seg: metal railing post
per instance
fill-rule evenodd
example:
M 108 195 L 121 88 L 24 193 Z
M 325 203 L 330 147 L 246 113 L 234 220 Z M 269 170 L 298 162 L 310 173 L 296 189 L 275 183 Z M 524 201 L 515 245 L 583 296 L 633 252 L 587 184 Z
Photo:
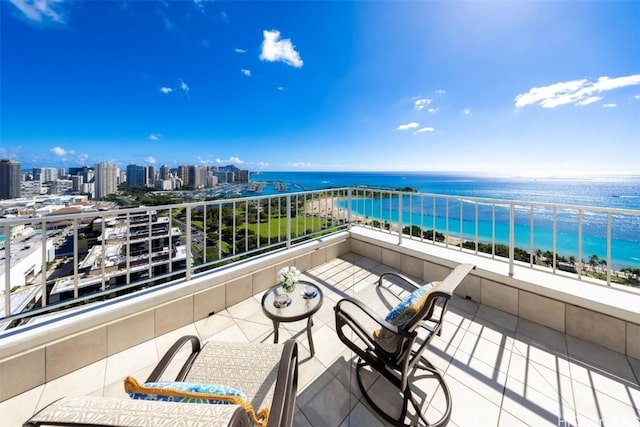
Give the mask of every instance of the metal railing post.
M 191 245 L 192 240 L 191 231 L 191 206 L 187 206 L 186 209 L 186 255 L 187 257 L 185 265 L 186 265 L 186 279 L 187 281 L 191 280 L 192 268 L 192 249 Z
M 403 229 L 403 204 L 402 193 L 398 193 L 398 228 L 399 226 L 398 235 L 398 245 L 402 245 Z
M 582 240 L 582 226 L 583 226 L 582 222 L 583 218 L 582 217 L 583 213 L 581 208 L 578 213 L 578 267 L 579 265 L 578 272 L 578 277 L 580 280 L 582 276 L 583 262 L 583 256 L 582 251 L 583 253 Z
M 347 191 L 347 200 L 348 204 L 347 211 L 347 217 L 348 229 L 350 230 L 352 227 L 352 197 L 353 197 L 352 193 L 352 189 L 350 186 Z
M 531 268 L 533 266 L 534 254 L 534 207 L 532 204 L 530 207 L 530 264 Z
M 102 243 L 101 260 L 101 290 L 104 291 L 106 287 L 105 281 L 106 255 L 107 238 L 105 230 L 106 230 L 105 224 L 106 220 L 106 217 L 103 217 L 103 220 L 101 224 Z M 74 232 L 74 246 L 76 246 L 77 241 L 75 237 L 77 233 L 77 227 L 74 227 L 75 231 Z
M 5 280 L 4 293 L 5 316 L 7 317 L 11 316 L 11 279 L 10 275 L 11 257 L 11 248 L 10 231 L 11 227 L 9 223 L 8 223 L 3 226 L 4 232 L 4 251 L 5 259 L 4 266 L 5 272 L 4 276 Z
M 445 198 L 445 247 L 449 248 L 448 247 L 449 245 L 449 238 L 450 234 L 449 229 L 449 197 Z
M 510 207 L 509 230 L 509 271 L 508 273 L 510 277 L 514 277 L 514 258 L 515 236 L 514 237 L 515 229 L 515 207 L 513 203 L 510 203 Z
M 611 287 L 611 256 L 612 224 L 612 216 L 610 211 L 607 216 L 607 232 L 606 251 L 606 255 L 607 273 L 606 275 L 607 285 Z
M 291 246 L 291 194 L 287 194 L 286 199 L 286 246 L 288 250 Z M 327 209 L 325 206 L 325 222 L 326 220 Z
M 42 239 L 41 246 L 42 244 L 41 252 L 42 264 L 41 268 L 42 282 L 42 289 L 41 306 L 46 308 L 47 302 L 47 290 L 46 286 L 47 266 L 47 233 L 46 220 L 42 225 Z
M 553 212 L 552 237 L 552 243 L 553 253 L 552 260 L 553 264 L 552 269 L 553 273 L 556 273 L 557 259 L 557 209 L 554 205 Z
M 126 236 L 126 249 L 125 247 L 126 259 L 125 261 L 126 265 L 126 284 L 129 284 L 131 282 L 130 265 L 130 259 L 131 255 L 130 251 L 131 221 L 130 214 L 131 213 L 127 212 L 125 220 L 127 225 Z
M 78 226 L 78 218 L 76 217 L 73 221 L 73 226 L 74 230 L 73 237 L 73 252 L 74 260 L 73 264 L 74 268 L 74 299 L 77 299 L 79 294 L 79 288 L 78 265 L 79 261 L 78 252 L 77 232 Z M 104 228 L 104 222 L 105 216 L 102 217 L 103 223 L 103 230 Z M 104 245 L 104 233 L 103 236 L 103 240 L 102 244 Z

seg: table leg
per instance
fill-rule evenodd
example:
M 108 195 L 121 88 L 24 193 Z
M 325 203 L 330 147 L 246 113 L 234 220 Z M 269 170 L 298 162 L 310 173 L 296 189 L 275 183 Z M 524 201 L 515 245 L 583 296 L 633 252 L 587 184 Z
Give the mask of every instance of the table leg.
M 274 343 L 278 343 L 279 335 L 279 321 L 273 320 L 274 332 Z
M 307 332 L 309 344 L 310 352 L 311 356 L 313 357 L 315 353 L 314 349 L 314 345 L 313 343 L 311 327 L 313 326 L 313 321 L 311 315 L 308 319 L 307 326 Z

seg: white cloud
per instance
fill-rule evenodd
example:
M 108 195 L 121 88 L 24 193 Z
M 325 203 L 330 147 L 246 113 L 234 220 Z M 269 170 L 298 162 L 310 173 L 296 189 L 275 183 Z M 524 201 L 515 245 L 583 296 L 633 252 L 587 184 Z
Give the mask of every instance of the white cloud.
M 66 19 L 64 10 L 62 9 L 63 0 L 10 0 L 10 2 L 20 10 L 27 19 L 40 23 L 53 22 L 64 24 Z
M 66 150 L 61 147 L 57 146 L 50 149 L 50 152 L 54 155 L 59 157 L 63 157 L 67 155 L 71 155 L 75 153 L 75 151 L 71 150 Z
M 251 71 L 247 69 L 241 69 L 240 72 L 246 76 L 251 76 Z
M 282 86 L 281 86 L 277 87 L 278 92 L 279 91 L 282 91 L 286 89 Z
M 153 157 L 151 156 L 149 156 L 145 158 L 145 162 L 149 163 L 150 164 L 154 164 L 156 163 L 156 159 Z
M 435 90 L 435 93 L 438 94 L 442 94 L 446 93 L 446 91 L 441 89 Z
M 160 90 L 162 93 L 167 94 L 173 92 L 173 89 L 169 87 L 161 87 Z
M 587 105 L 596 101 L 591 101 L 594 97 L 603 98 L 596 96 L 604 92 L 634 85 L 640 85 L 640 74 L 626 76 L 615 78 L 610 78 L 606 76 L 601 77 L 595 82 L 590 82 L 586 79 L 575 80 L 557 83 L 542 87 L 535 87 L 531 89 L 526 93 L 517 95 L 514 100 L 516 108 L 534 104 L 538 104 L 544 108 L 554 108 L 561 105 L 573 104 L 574 105 Z
M 413 129 L 419 127 L 419 123 L 415 122 L 411 122 L 409 123 L 401 125 L 400 125 L 394 130 L 401 131 L 405 131 L 411 129 Z
M 303 167 L 308 167 L 312 166 L 312 164 L 307 162 L 292 162 L 287 164 L 289 165 L 287 166 L 301 168 L 299 167 L 305 168 Z
M 470 108 L 466 108 L 463 110 L 463 114 L 469 116 L 467 115 L 472 115 L 472 109 Z
M 159 140 L 162 135 L 160 134 L 150 134 L 148 138 L 153 141 L 155 141 Z
M 280 40 L 280 32 L 276 30 L 270 31 L 264 30 L 263 33 L 264 39 L 262 45 L 262 50 L 259 58 L 264 61 L 274 62 L 279 61 L 283 62 L 294 67 L 299 68 L 303 66 L 303 62 L 299 54 L 295 49 L 290 39 L 284 39 Z
M 236 48 L 233 50 L 237 53 L 246 53 L 247 51 L 246 49 Z
M 432 127 L 424 127 L 422 128 L 417 130 L 416 133 L 434 132 L 436 130 Z
M 189 92 L 189 86 L 182 80 L 180 80 L 180 89 L 181 89 L 185 92 Z
M 431 100 L 426 98 L 419 98 L 421 99 L 417 99 L 414 103 L 414 109 L 419 111 L 425 108 L 425 106 L 429 105 L 431 102 Z
M 439 110 L 439 108 L 429 108 L 427 111 L 432 114 L 434 114 L 438 112 Z
M 81 154 L 80 153 L 77 157 L 77 160 L 80 162 L 85 162 L 89 157 L 89 155 L 85 153 Z
M 603 104 L 603 107 L 606 108 L 616 108 L 617 106 L 617 104 L 613 103 L 606 103 L 608 104 Z
M 640 100 L 640 93 L 639 95 L 635 95 L 634 98 L 634 99 L 639 100 Z
M 239 157 L 233 156 L 228 159 L 222 159 L 216 158 L 215 162 L 218 164 L 225 165 L 233 164 L 237 165 L 241 165 L 245 163 L 245 162 L 240 159 Z
M 585 106 L 599 101 L 603 98 L 602 97 L 594 96 L 590 97 L 589 97 L 581 101 L 575 103 L 575 105 L 580 106 Z

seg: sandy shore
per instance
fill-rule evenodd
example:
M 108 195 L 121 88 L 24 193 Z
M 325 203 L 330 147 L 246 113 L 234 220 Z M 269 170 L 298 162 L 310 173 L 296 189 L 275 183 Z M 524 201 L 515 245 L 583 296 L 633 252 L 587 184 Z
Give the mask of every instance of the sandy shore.
M 318 215 L 323 218 L 347 221 L 348 217 L 348 210 L 341 208 L 338 203 L 346 199 L 342 197 L 327 197 L 306 202 L 305 213 L 311 215 Z M 373 224 L 374 220 L 365 216 L 352 214 L 352 219 L 359 223 L 371 226 Z M 399 229 L 397 224 L 391 224 L 391 230 L 397 232 Z
M 348 211 L 339 207 L 339 202 L 346 199 L 343 197 L 327 197 L 307 202 L 305 206 L 305 213 L 311 215 L 317 215 L 323 218 L 332 219 L 339 221 L 342 220 L 347 221 L 348 217 Z M 374 220 L 365 216 L 357 215 L 352 215 L 352 219 L 359 223 L 372 226 Z M 454 246 L 458 246 L 464 241 L 458 237 L 450 236 L 445 236 L 445 243 Z M 627 276 L 623 272 L 612 270 L 612 275 L 619 276 Z M 391 230 L 395 232 L 399 231 L 398 224 L 391 224 Z M 601 274 L 606 274 L 606 270 L 602 270 Z M 601 270 L 599 267 L 595 270 Z

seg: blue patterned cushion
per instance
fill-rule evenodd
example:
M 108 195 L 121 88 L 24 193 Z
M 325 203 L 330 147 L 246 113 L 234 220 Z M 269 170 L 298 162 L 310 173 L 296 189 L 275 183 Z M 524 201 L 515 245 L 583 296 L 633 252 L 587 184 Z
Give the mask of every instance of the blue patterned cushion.
M 151 382 L 141 385 L 132 377 L 127 377 L 124 381 L 125 390 L 131 398 L 136 399 L 194 403 L 225 404 L 233 404 L 242 406 L 248 414 L 251 424 L 258 427 L 264 427 L 268 420 L 269 408 L 264 408 L 255 412 L 245 393 L 232 387 L 218 384 L 205 384 L 169 381 L 161 382 Z
M 400 328 L 404 327 L 409 320 L 414 317 L 417 312 L 421 309 L 429 294 L 432 291 L 441 283 L 439 282 L 431 282 L 417 289 L 408 295 L 388 313 L 384 320 Z M 395 338 L 395 334 L 386 329 L 380 329 L 373 332 L 375 338 L 387 349 L 391 349 L 394 342 L 389 342 L 389 340 Z
M 222 404 L 233 403 L 231 399 L 221 400 L 221 396 L 235 396 L 247 402 L 248 398 L 244 392 L 228 386 L 219 384 L 203 384 L 183 382 L 168 381 L 160 382 L 151 382 L 140 385 L 139 383 L 125 380 L 125 389 L 129 396 L 134 399 L 157 400 L 178 402 L 199 403 Z

